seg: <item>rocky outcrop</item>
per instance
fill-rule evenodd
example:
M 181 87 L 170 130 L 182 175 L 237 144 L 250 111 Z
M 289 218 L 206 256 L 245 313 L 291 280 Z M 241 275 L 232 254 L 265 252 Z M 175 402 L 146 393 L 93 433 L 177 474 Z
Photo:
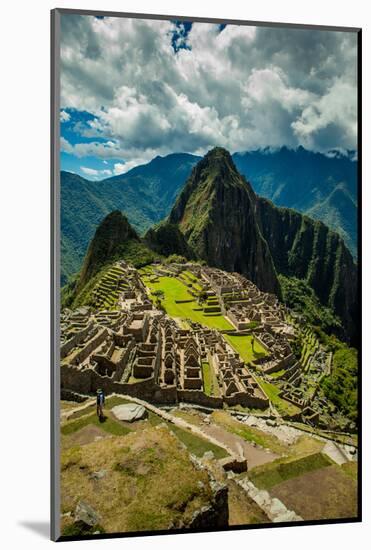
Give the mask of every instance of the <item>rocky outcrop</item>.
M 201 508 L 194 513 L 188 527 L 192 529 L 211 530 L 209 529 L 226 528 L 228 525 L 229 518 L 228 499 L 228 489 L 227 485 L 217 483 L 212 481 L 210 484 L 213 492 L 212 500 L 210 504 Z

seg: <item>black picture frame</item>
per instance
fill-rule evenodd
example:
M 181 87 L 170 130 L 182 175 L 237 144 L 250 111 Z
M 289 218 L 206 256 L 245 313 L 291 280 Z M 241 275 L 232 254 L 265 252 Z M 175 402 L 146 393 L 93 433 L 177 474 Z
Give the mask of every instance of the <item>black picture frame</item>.
M 61 541 L 151 536 L 164 534 L 171 535 L 183 533 L 229 531 L 315 525 L 362 522 L 362 340 L 362 32 L 362 28 L 277 22 L 170 15 L 116 12 L 112 11 L 57 8 L 51 11 L 51 151 L 51 232 L 50 239 L 51 261 L 51 423 L 51 536 L 53 541 Z M 321 520 L 236 526 L 220 529 L 187 529 L 128 532 L 80 536 L 61 536 L 59 528 L 60 512 L 60 483 L 59 479 L 60 463 L 59 455 L 60 451 L 60 414 L 59 403 L 60 395 L 59 348 L 60 330 L 59 326 L 60 306 L 60 148 L 59 114 L 60 108 L 60 17 L 65 14 L 140 19 L 189 21 L 204 23 L 250 25 L 276 28 L 321 30 L 357 33 L 357 87 L 358 183 L 358 317 L 360 327 L 358 365 L 358 409 L 359 413 L 358 448 L 358 512 L 356 518 Z

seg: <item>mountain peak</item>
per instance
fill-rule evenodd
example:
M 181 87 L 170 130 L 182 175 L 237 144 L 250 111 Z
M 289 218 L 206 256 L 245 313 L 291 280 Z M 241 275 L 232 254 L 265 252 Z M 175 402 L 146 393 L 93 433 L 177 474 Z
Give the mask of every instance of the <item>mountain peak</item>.
M 229 152 L 229 151 L 221 147 L 214 147 L 213 149 L 209 150 L 202 160 L 201 163 L 204 165 L 208 165 L 213 167 L 217 167 L 219 168 L 224 167 L 234 172 L 237 172 L 236 168 L 233 161 L 232 157 Z
M 217 146 L 207 152 L 204 158 L 215 159 L 221 159 L 230 160 L 231 156 L 228 150 L 222 147 Z
M 113 261 L 120 253 L 124 244 L 131 240 L 139 241 L 139 237 L 126 218 L 120 210 L 114 210 L 105 217 L 98 226 L 94 236 L 89 246 L 82 269 L 79 282 L 79 288 L 83 287 L 89 279 L 93 276 L 106 264 Z
M 236 271 L 248 275 L 261 289 L 271 292 L 279 292 L 278 281 L 266 242 L 262 238 L 255 215 L 255 204 L 256 198 L 250 186 L 238 172 L 228 151 L 220 147 L 216 147 L 207 153 L 203 159 L 195 166 L 185 186 L 179 196 L 168 218 L 170 224 L 177 225 L 187 241 L 191 249 L 211 266 L 217 266 L 228 271 Z

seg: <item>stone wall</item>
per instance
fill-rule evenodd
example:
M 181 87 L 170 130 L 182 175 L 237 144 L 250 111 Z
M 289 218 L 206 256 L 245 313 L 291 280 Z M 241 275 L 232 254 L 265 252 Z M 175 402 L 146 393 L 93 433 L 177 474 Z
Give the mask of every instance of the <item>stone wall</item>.
M 186 402 L 205 406 L 206 407 L 219 408 L 223 408 L 223 401 L 222 397 L 208 396 L 201 391 L 195 390 L 177 390 L 178 400 Z

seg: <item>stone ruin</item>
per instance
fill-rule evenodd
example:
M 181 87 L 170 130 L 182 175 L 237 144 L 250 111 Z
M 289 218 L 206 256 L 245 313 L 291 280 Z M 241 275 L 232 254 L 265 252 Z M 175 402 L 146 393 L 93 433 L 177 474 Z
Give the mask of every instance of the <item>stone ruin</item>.
M 83 393 L 91 393 L 101 386 L 108 393 L 113 392 L 133 395 L 158 402 L 169 402 L 186 401 L 219 407 L 224 403 L 265 408 L 269 402 L 247 367 L 218 331 L 193 323 L 186 329 L 179 326 L 176 321 L 154 307 L 148 296 L 146 289 L 137 271 L 119 261 L 114 267 L 116 272 L 120 271 L 120 286 L 117 298 L 118 309 L 114 311 L 83 307 L 74 311 L 66 310 L 61 315 L 61 377 L 62 389 Z M 203 370 L 206 364 L 215 374 L 213 394 L 206 394 Z

